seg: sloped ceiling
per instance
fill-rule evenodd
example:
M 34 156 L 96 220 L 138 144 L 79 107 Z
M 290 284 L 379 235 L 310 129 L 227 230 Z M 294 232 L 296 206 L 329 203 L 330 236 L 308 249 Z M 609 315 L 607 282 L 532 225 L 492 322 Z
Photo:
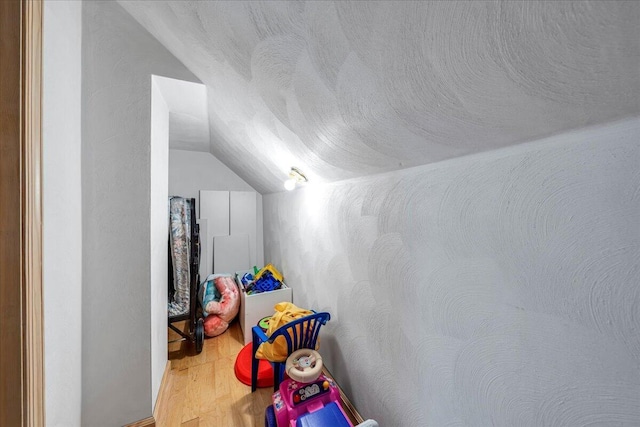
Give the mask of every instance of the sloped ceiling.
M 193 72 L 207 86 L 211 141 L 210 151 L 262 193 L 280 191 L 289 166 L 299 166 L 313 181 L 332 181 L 435 162 L 439 160 L 523 142 L 571 129 L 636 115 L 640 112 L 640 7 L 638 2 L 493 2 L 366 2 L 362 1 L 300 2 L 120 1 L 124 8 Z

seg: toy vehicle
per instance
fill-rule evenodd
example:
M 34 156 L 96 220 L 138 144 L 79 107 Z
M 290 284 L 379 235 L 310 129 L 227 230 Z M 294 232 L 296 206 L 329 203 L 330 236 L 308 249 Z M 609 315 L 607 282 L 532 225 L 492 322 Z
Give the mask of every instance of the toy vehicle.
M 309 349 L 301 349 L 292 353 L 286 361 L 285 370 L 290 377 L 281 383 L 278 391 L 273 394 L 272 399 L 273 404 L 266 409 L 265 422 L 265 427 L 354 427 L 341 406 L 339 388 L 333 380 L 322 373 L 322 359 L 316 351 Z M 373 427 L 378 425 L 374 420 L 368 420 L 359 425 Z

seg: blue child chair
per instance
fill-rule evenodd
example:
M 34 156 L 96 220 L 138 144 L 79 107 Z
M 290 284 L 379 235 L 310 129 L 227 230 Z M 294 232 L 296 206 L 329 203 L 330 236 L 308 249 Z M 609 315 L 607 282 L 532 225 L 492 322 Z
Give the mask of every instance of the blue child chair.
M 330 320 L 330 314 L 326 312 L 312 314 L 292 321 L 280 327 L 268 337 L 259 326 L 254 326 L 252 329 L 253 342 L 252 347 L 252 363 L 251 388 L 253 393 L 257 387 L 257 377 L 259 361 L 255 356 L 257 350 L 261 343 L 266 342 L 273 343 L 277 337 L 282 336 L 286 339 L 288 355 L 299 349 L 304 348 L 315 349 L 320 328 Z M 279 362 L 271 362 L 274 374 L 274 391 L 277 391 L 284 375 L 285 365 L 285 361 Z

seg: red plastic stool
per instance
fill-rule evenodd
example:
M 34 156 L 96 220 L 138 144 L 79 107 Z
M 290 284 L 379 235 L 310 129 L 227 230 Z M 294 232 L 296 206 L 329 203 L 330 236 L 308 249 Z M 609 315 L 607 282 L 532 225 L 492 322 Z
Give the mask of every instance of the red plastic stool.
M 237 357 L 235 362 L 234 369 L 235 374 L 239 381 L 247 385 L 251 386 L 251 379 L 252 343 L 249 343 L 242 348 Z M 257 387 L 272 387 L 274 383 L 273 369 L 270 363 L 266 360 L 259 360 L 257 383 Z

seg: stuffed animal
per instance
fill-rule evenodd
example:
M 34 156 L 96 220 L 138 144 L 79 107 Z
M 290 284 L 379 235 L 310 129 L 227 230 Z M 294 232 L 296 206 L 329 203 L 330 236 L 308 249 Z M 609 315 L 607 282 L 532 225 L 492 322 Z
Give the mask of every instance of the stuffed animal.
M 218 292 L 221 296 L 219 301 L 211 301 L 207 302 L 203 309 L 208 314 L 204 321 L 204 326 L 205 334 L 210 337 L 218 336 L 227 330 L 230 322 L 234 319 L 238 312 L 240 303 L 238 290 L 236 285 L 231 277 L 220 276 L 214 279 L 214 285 Z

